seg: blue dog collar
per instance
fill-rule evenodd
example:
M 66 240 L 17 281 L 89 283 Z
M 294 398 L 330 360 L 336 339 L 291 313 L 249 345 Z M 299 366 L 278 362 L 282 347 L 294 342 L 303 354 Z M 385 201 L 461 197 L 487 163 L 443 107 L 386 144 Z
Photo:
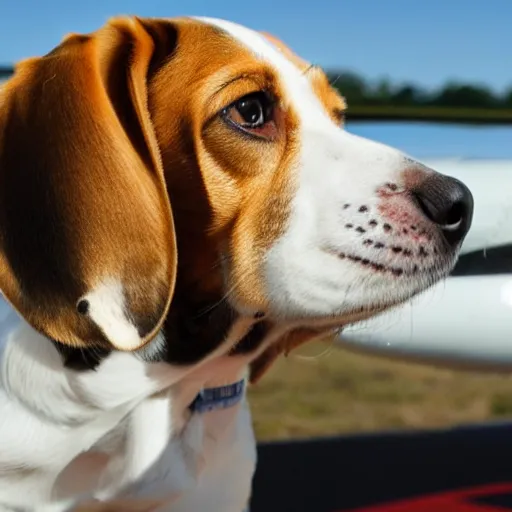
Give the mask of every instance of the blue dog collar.
M 245 379 L 232 384 L 213 388 L 207 388 L 200 391 L 189 407 L 192 412 L 199 413 L 203 413 L 226 408 L 233 406 L 242 400 L 245 386 Z

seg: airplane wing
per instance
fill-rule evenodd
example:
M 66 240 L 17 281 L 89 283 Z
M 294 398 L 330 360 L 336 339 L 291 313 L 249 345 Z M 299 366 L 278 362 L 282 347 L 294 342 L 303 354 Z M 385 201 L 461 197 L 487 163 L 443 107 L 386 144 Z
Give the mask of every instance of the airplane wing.
M 499 246 L 512 242 L 512 160 L 501 160 L 455 159 L 426 162 L 429 166 L 443 173 L 464 181 L 473 193 L 475 204 L 474 217 L 472 227 L 462 247 L 462 254 L 476 250 Z M 512 262 L 509 270 L 512 272 Z

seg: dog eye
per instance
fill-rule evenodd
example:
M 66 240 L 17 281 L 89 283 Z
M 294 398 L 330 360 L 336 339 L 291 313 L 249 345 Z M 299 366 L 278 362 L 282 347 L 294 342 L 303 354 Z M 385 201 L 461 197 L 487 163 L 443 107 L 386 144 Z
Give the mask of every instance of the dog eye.
M 273 106 L 269 97 L 263 92 L 257 92 L 243 97 L 236 101 L 229 110 L 231 120 L 245 128 L 250 128 L 252 129 L 261 127 L 272 119 L 272 114 Z
M 223 116 L 228 122 L 245 131 L 265 138 L 271 138 L 275 135 L 274 110 L 274 101 L 267 93 L 260 91 L 261 92 L 252 93 L 237 100 L 223 111 Z

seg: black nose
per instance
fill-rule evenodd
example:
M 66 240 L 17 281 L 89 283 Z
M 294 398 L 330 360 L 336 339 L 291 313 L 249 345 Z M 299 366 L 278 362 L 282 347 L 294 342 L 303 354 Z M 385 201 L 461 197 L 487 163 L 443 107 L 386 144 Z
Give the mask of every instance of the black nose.
M 440 174 L 435 173 L 412 190 L 413 196 L 426 217 L 439 226 L 448 242 L 453 245 L 460 243 L 470 229 L 473 215 L 473 197 L 469 189 L 457 179 Z

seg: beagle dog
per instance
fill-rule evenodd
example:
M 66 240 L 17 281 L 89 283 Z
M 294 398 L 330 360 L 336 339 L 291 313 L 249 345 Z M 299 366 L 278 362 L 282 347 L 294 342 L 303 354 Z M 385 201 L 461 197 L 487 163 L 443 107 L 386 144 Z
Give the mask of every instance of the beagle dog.
M 319 68 L 302 60 L 276 38 L 226 21 L 200 18 L 144 19 L 123 16 L 90 35 L 71 35 L 47 55 L 21 62 L 0 93 L 0 285 L 4 298 L 0 335 L 0 511 L 149 510 L 180 512 L 242 512 L 248 502 L 255 463 L 255 442 L 245 395 L 247 380 L 258 380 L 277 357 L 312 338 L 326 335 L 403 302 L 449 274 L 472 219 L 472 195 L 461 182 L 439 174 L 392 148 L 349 134 L 342 128 L 346 105 Z

